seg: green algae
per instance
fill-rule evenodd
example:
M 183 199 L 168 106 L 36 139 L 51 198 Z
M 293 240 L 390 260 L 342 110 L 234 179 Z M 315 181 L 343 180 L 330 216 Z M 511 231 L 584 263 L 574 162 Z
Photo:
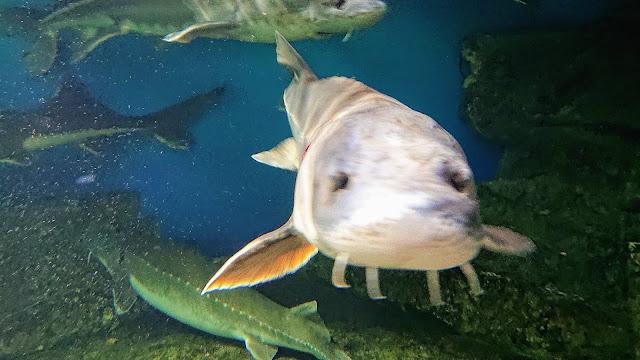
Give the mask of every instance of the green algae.
M 640 236 L 638 200 L 640 196 L 640 144 L 634 139 L 639 127 L 640 106 L 633 94 L 640 77 L 637 71 L 638 49 L 624 42 L 630 23 L 638 20 L 630 17 L 611 18 L 587 28 L 561 32 L 528 32 L 500 35 L 479 35 L 466 40 L 464 53 L 472 60 L 470 76 L 461 112 L 478 132 L 503 143 L 506 149 L 499 168 L 499 179 L 480 185 L 478 191 L 485 222 L 509 226 L 531 237 L 539 248 L 530 259 L 523 261 L 481 255 L 475 263 L 478 269 L 489 269 L 506 280 L 493 291 L 489 285 L 482 299 L 469 301 L 466 297 L 453 298 L 464 311 L 455 311 L 451 319 L 467 332 L 522 344 L 543 356 L 567 358 L 632 358 L 638 332 L 631 327 L 639 309 L 633 307 L 633 294 L 638 291 L 628 246 Z M 505 292 L 518 292 L 518 301 L 505 301 Z M 506 314 L 517 308 L 522 315 L 514 320 Z M 485 323 L 471 323 L 466 317 Z
M 630 289 L 629 306 L 632 316 L 631 320 L 634 334 L 640 334 L 640 242 L 630 242 L 629 245 L 630 256 L 629 267 L 630 279 Z M 635 354 L 636 358 L 640 358 L 640 344 L 636 340 L 635 345 Z
M 143 301 L 136 301 L 128 312 L 122 315 L 114 315 L 111 287 L 113 283 L 108 273 L 88 250 L 91 244 L 110 244 L 125 251 L 144 254 L 144 258 L 177 276 L 206 276 L 222 264 L 224 259 L 193 261 L 204 257 L 190 255 L 194 251 L 173 244 L 160 233 L 153 219 L 140 216 L 139 199 L 135 193 L 113 193 L 85 199 L 50 199 L 37 202 L 7 198 L 0 203 L 0 231 L 5 235 L 0 245 L 0 279 L 6 286 L 0 287 L 1 315 L 0 358 L 5 359 L 229 359 L 250 359 L 249 355 L 241 342 L 208 335 L 183 325 L 155 310 Z M 307 270 L 261 287 L 260 291 L 284 306 L 292 306 L 310 300 L 318 300 L 319 311 L 336 343 L 355 360 L 418 359 L 432 358 L 443 359 L 511 358 L 512 353 L 497 351 L 485 342 L 460 333 L 431 314 L 401 307 L 391 302 L 374 302 L 353 292 L 337 289 Z M 308 355 L 287 349 L 280 349 L 278 359 L 309 359 Z

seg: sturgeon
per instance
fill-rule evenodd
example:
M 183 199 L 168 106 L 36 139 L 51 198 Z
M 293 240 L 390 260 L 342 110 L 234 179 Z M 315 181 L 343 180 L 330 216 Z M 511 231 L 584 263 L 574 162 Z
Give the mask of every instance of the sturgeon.
M 96 149 L 97 141 L 115 135 L 125 135 L 137 132 L 149 134 L 168 147 L 181 150 L 187 149 L 192 141 L 192 136 L 188 130 L 222 94 L 225 88 L 215 88 L 205 93 L 194 96 L 186 100 L 150 114 L 139 116 L 127 116 L 119 114 L 99 102 L 90 95 L 84 84 L 72 79 L 64 82 L 54 97 L 41 106 L 27 111 L 18 111 L 8 110 L 0 111 L 0 163 L 8 163 L 20 165 L 27 165 L 31 156 L 42 149 L 71 144 L 80 145 L 83 149 L 92 153 L 99 153 Z
M 368 294 L 373 299 L 383 299 L 378 279 L 379 268 L 417 270 L 426 270 L 430 299 L 433 304 L 442 304 L 438 274 L 439 270 L 460 267 L 469 282 L 472 294 L 477 295 L 483 291 L 470 261 L 477 256 L 481 248 L 508 254 L 527 255 L 536 248 L 530 239 L 509 229 L 481 224 L 473 175 L 462 148 L 454 138 L 430 117 L 411 109 L 397 100 L 350 78 L 334 77 L 319 79 L 281 34 L 277 34 L 277 61 L 292 73 L 292 81 L 284 93 L 284 101 L 293 137 L 285 140 L 273 149 L 253 156 L 255 160 L 269 165 L 297 171 L 292 216 L 283 226 L 252 241 L 230 258 L 207 283 L 203 292 L 249 286 L 281 277 L 302 267 L 319 251 L 335 260 L 332 275 L 332 283 L 338 287 L 348 287 L 344 275 L 347 264 L 365 267 Z
M 183 271 L 174 273 L 160 269 L 146 259 L 150 257 L 160 264 L 179 266 L 183 269 L 195 264 L 200 264 L 206 261 L 203 257 L 188 251 L 181 251 L 166 258 L 147 254 L 144 258 L 129 251 L 125 252 L 105 246 L 100 249 L 93 247 L 92 251 L 109 272 L 114 280 L 114 307 L 119 315 L 129 310 L 135 301 L 137 295 L 152 306 L 174 319 L 185 324 L 213 335 L 240 340 L 255 360 L 272 360 L 279 347 L 286 347 L 310 354 L 321 360 L 351 360 L 331 341 L 330 334 L 317 312 L 317 303 L 312 301 L 290 308 L 283 307 L 253 289 L 242 289 L 201 296 L 201 289 L 197 287 L 201 277 L 190 271 Z
M 375 24 L 386 11 L 386 4 L 379 0 L 80 0 L 56 11 L 40 21 L 40 35 L 27 58 L 28 69 L 34 74 L 46 72 L 52 65 L 56 56 L 58 33 L 64 29 L 74 29 L 80 32 L 80 39 L 75 41 L 71 61 L 78 62 L 105 40 L 129 33 L 162 37 L 169 42 L 188 42 L 198 37 L 274 43 L 273 33 L 276 29 L 292 40 L 315 38 L 337 33 L 346 33 Z

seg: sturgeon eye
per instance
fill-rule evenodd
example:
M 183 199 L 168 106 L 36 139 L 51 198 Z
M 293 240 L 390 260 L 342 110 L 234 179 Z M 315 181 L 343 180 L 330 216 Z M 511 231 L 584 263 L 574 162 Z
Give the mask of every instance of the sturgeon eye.
M 338 0 L 336 1 L 334 6 L 338 9 L 340 9 L 345 5 L 346 1 L 347 0 Z
M 457 191 L 461 193 L 466 192 L 468 184 L 469 179 L 458 172 L 452 171 L 447 171 L 445 174 L 445 179 L 448 183 L 450 185 Z
M 337 192 L 335 191 L 346 189 L 348 185 L 349 180 L 349 176 L 343 172 L 340 172 L 335 175 L 331 176 L 331 177 L 333 184 L 332 192 Z

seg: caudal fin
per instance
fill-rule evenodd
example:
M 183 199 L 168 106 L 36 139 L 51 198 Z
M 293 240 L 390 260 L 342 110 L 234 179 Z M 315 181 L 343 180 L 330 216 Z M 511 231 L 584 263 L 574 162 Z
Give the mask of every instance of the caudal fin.
M 129 278 L 129 274 L 122 265 L 124 254 L 114 246 L 107 244 L 101 246 L 97 244 L 90 244 L 90 256 L 96 256 L 112 277 L 113 283 L 112 289 L 113 299 L 113 303 L 116 314 L 120 315 L 129 311 L 137 299 L 137 295 L 130 284 Z
M 217 87 L 205 93 L 199 94 L 179 103 L 153 113 L 132 119 L 133 122 L 141 126 L 148 127 L 151 134 L 159 141 L 172 149 L 185 150 L 191 145 L 193 136 L 188 130 L 219 100 L 225 89 L 224 87 Z
M 27 71 L 33 75 L 40 75 L 48 71 L 54 63 L 57 51 L 57 43 L 56 38 L 42 31 L 41 26 L 42 20 L 47 14 L 43 11 L 21 7 L 19 8 L 8 8 L 0 10 L 0 34 L 5 36 L 26 38 L 32 45 L 25 57 L 26 67 Z
M 29 73 L 37 76 L 46 73 L 52 66 L 55 60 L 57 53 L 57 42 L 56 37 L 45 33 L 41 33 L 33 44 L 29 52 L 25 57 L 26 67 Z
M 276 30 L 276 50 L 278 63 L 282 65 L 290 71 L 294 80 L 300 82 L 317 80 L 317 77 L 299 54 L 280 33 Z
M 230 289 L 254 285 L 272 280 L 293 272 L 306 264 L 318 251 L 315 246 L 307 242 L 305 238 L 292 228 L 292 219 L 278 229 L 259 237 L 248 244 L 229 259 L 209 281 L 203 289 L 202 294 L 216 290 Z

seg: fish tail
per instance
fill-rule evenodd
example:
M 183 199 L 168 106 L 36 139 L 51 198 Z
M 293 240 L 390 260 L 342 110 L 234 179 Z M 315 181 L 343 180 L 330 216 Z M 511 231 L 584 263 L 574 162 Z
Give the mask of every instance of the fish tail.
M 9 37 L 17 36 L 22 37 L 26 35 L 31 36 L 36 33 L 41 19 L 44 16 L 41 11 L 25 8 L 3 8 L 0 12 L 0 34 Z
M 43 33 L 38 36 L 36 40 L 33 44 L 30 51 L 25 58 L 27 71 L 34 75 L 40 75 L 46 73 L 52 66 L 55 60 L 57 53 L 57 38 L 55 34 L 53 35 L 47 33 Z
M 137 299 L 137 295 L 130 284 L 129 275 L 123 265 L 124 259 L 124 253 L 115 247 L 107 244 L 104 246 L 98 246 L 93 243 L 90 247 L 90 256 L 95 257 L 99 260 L 112 277 L 113 283 L 112 289 L 113 299 L 113 303 L 116 314 L 120 315 L 129 311 Z
M 42 11 L 25 8 L 10 8 L 0 10 L 0 33 L 10 37 L 14 36 L 28 39 L 32 44 L 30 51 L 25 57 L 26 65 L 27 70 L 32 74 L 39 75 L 47 71 L 52 65 L 56 56 L 57 50 L 57 42 L 55 37 L 44 31 L 43 24 L 47 16 Z
M 153 113 L 132 119 L 132 122 L 137 123 L 147 128 L 143 132 L 153 137 L 165 145 L 173 149 L 180 150 L 186 150 L 193 142 L 193 137 L 189 130 L 198 120 L 202 119 L 205 113 L 219 100 L 225 89 L 224 87 L 219 87 L 211 89 L 207 92 L 192 97 L 179 103 Z
M 276 30 L 276 50 L 278 63 L 282 65 L 290 71 L 294 80 L 300 82 L 317 80 L 317 76 L 313 72 L 304 60 L 298 53 L 280 33 Z

